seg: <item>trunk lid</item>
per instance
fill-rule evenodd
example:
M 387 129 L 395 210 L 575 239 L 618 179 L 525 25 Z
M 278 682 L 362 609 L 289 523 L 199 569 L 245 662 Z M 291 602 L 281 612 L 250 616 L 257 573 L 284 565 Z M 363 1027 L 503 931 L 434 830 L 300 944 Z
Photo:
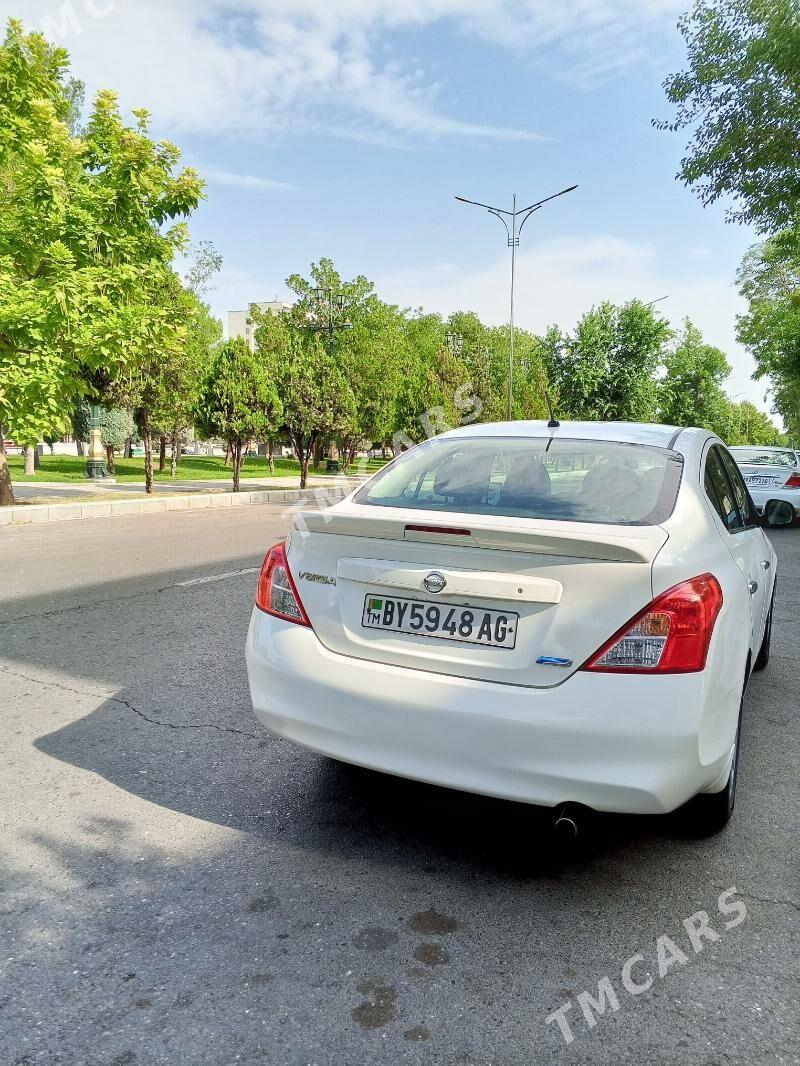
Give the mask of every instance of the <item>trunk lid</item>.
M 794 468 L 784 465 L 772 465 L 741 462 L 737 464 L 748 487 L 757 489 L 761 488 L 776 489 L 781 489 L 795 472 Z
M 287 547 L 289 564 L 303 604 L 320 641 L 332 651 L 367 660 L 469 678 L 537 687 L 551 687 L 571 675 L 602 643 L 652 599 L 651 563 L 668 537 L 661 526 L 626 526 L 537 520 L 470 514 L 423 514 L 418 510 L 359 506 L 348 500 L 327 511 L 298 513 Z M 482 618 L 484 611 L 500 612 L 501 619 L 519 615 L 514 647 L 484 645 L 364 626 L 366 606 L 370 598 L 387 596 L 427 606 L 465 608 Z M 424 580 L 434 571 L 445 579 L 445 588 L 436 594 L 425 590 Z

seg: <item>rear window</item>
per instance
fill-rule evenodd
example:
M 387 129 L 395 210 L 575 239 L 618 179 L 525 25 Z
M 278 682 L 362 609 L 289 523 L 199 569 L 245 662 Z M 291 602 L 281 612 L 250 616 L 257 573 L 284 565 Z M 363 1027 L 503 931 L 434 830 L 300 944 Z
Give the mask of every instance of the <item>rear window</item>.
M 790 450 L 772 451 L 761 449 L 747 449 L 738 447 L 729 450 L 737 464 L 795 467 L 797 462 L 795 453 Z
M 651 446 L 564 438 L 477 438 L 437 439 L 415 447 L 397 459 L 360 490 L 355 499 L 357 503 L 425 510 L 632 525 L 661 523 L 674 509 L 683 463 L 677 453 Z

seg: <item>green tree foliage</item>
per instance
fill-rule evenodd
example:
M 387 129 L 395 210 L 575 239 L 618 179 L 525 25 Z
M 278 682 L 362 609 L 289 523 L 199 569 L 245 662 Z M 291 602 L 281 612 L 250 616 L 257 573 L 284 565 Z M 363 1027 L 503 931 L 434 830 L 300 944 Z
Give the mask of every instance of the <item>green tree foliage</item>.
M 220 347 L 199 389 L 195 415 L 198 432 L 206 439 L 216 437 L 224 439 L 233 451 L 233 491 L 239 492 L 243 448 L 252 440 L 259 439 L 274 431 L 281 421 L 282 409 L 275 383 L 260 357 L 252 351 L 243 339 L 239 338 L 227 342 Z
M 605 303 L 593 308 L 580 319 L 573 334 L 557 338 L 551 334 L 543 349 L 548 365 L 549 376 L 557 392 L 559 417 L 594 420 L 654 421 L 656 414 L 657 387 L 654 376 L 663 361 L 665 345 L 671 334 L 669 325 L 651 308 L 635 299 L 621 306 Z
M 66 428 L 74 394 L 103 392 L 118 376 L 133 377 L 154 352 L 173 349 L 187 314 L 175 301 L 160 298 L 170 283 L 172 257 L 186 244 L 185 223 L 173 221 L 193 211 L 202 195 L 202 182 L 191 168 L 175 174 L 180 152 L 168 142 L 156 143 L 149 138 L 147 113 L 138 110 L 134 127 L 124 124 L 113 92 L 99 92 L 81 136 L 76 136 L 76 86 L 65 77 L 69 59 L 64 49 L 51 47 L 41 34 L 24 34 L 20 24 L 11 20 L 0 50 L 0 419 L 22 443 L 34 442 L 44 433 L 60 433 Z
M 800 250 L 777 238 L 752 247 L 744 259 L 737 276 L 740 291 L 748 303 L 748 311 L 737 319 L 738 341 L 748 348 L 755 360 L 757 378 L 767 377 L 772 385 L 775 404 L 791 436 L 800 441 L 800 279 Z
M 772 233 L 797 224 L 800 198 L 800 156 L 797 145 L 797 132 L 800 127 L 800 9 L 796 0 L 696 0 L 692 8 L 678 23 L 687 45 L 688 68 L 664 82 L 668 99 L 678 107 L 674 120 L 655 124 L 670 130 L 692 129 L 692 138 L 678 175 L 687 185 L 694 186 L 703 204 L 709 204 L 724 196 L 733 197 L 729 218 L 755 225 L 762 233 Z
M 695 426 L 710 429 L 724 438 L 729 429 L 729 403 L 722 385 L 731 373 L 730 364 L 721 350 L 703 342 L 701 331 L 686 318 L 673 350 L 664 359 L 665 375 L 658 383 L 658 401 L 660 422 L 677 426 Z
M 115 470 L 114 456 L 116 450 L 123 448 L 127 439 L 133 435 L 135 428 L 134 420 L 131 411 L 120 408 L 110 408 L 100 407 L 99 427 L 101 431 L 102 441 L 107 453 L 108 467 L 109 472 L 113 474 Z
M 151 378 L 155 383 L 150 414 L 153 423 L 171 442 L 171 476 L 175 478 L 183 434 L 193 425 L 201 385 L 207 375 L 215 354 L 222 342 L 223 331 L 221 322 L 212 316 L 210 308 L 191 292 L 181 292 L 178 297 L 190 314 L 180 341 L 167 357 L 151 368 Z
M 729 401 L 729 409 L 727 421 L 727 430 L 723 437 L 729 445 L 745 444 L 760 445 L 777 445 L 783 442 L 783 438 L 768 416 L 748 401 L 733 403 Z
M 354 433 L 358 415 L 355 398 L 345 375 L 338 365 L 336 358 L 331 358 L 317 331 L 311 329 L 305 319 L 294 311 L 278 314 L 262 313 L 253 305 L 250 315 L 254 323 L 257 356 L 275 380 L 283 411 L 280 429 L 290 441 L 301 467 L 300 486 L 306 488 L 310 458 L 315 446 L 320 439 L 343 433 Z

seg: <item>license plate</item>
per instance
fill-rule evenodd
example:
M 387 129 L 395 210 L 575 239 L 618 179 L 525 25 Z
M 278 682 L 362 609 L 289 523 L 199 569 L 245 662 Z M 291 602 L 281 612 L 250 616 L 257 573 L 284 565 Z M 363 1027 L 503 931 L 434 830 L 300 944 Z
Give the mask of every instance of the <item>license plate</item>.
M 750 475 L 744 478 L 747 484 L 756 486 L 761 485 L 772 485 L 775 483 L 775 479 L 770 477 Z
M 362 627 L 495 647 L 514 649 L 519 615 L 515 613 L 435 603 L 413 599 L 367 595 L 365 599 L 362 620 Z

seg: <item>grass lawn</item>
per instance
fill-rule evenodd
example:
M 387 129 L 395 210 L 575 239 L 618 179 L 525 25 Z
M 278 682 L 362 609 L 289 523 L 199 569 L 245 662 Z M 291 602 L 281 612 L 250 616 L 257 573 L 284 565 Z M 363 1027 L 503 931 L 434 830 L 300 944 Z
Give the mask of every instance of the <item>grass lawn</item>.
M 32 476 L 24 476 L 24 458 L 20 455 L 7 456 L 12 481 L 34 483 L 38 481 L 64 482 L 81 481 L 85 479 L 86 459 L 82 457 L 44 454 L 41 458 L 38 473 Z M 225 467 L 223 457 L 184 455 L 178 466 L 175 480 L 232 479 L 231 466 Z M 115 477 L 118 482 L 144 481 L 144 457 L 125 459 L 117 457 L 115 461 L 116 469 Z M 268 462 L 265 457 L 250 456 L 245 459 L 241 473 L 242 479 L 270 477 Z M 275 476 L 300 476 L 300 466 L 296 460 L 275 458 Z M 161 482 L 172 482 L 168 462 L 163 474 L 154 471 L 154 480 Z M 383 465 L 383 460 L 369 460 L 366 472 L 372 473 Z M 325 476 L 324 464 L 320 470 L 309 469 L 309 476 Z M 357 467 L 352 467 L 351 473 L 357 472 Z

